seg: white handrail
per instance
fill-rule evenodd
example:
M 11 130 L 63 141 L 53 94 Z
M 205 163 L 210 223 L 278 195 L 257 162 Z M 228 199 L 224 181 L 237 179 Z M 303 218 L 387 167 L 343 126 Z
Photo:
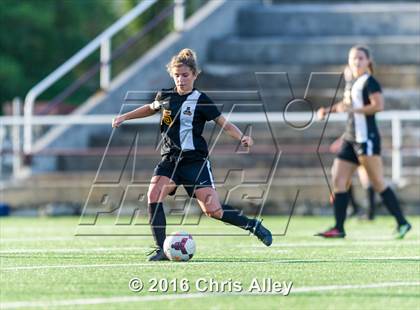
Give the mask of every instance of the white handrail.
M 31 89 L 27 94 L 25 98 L 24 111 L 25 122 L 24 131 L 24 152 L 28 154 L 31 152 L 32 146 L 32 128 L 31 128 L 34 105 L 36 98 L 58 80 L 66 74 L 101 46 L 102 60 L 109 59 L 110 50 L 102 50 L 102 48 L 109 49 L 110 45 L 110 39 L 132 21 L 144 12 L 155 3 L 158 1 L 156 0 L 144 0 L 136 6 L 88 44 L 54 71 Z M 109 76 L 101 76 L 101 86 L 108 87 L 110 79 L 110 74 L 109 66 L 105 67 L 100 73 L 109 75 Z
M 99 114 L 94 115 L 51 115 L 33 116 L 32 121 L 32 125 L 52 125 L 75 124 L 90 125 L 111 124 L 111 120 L 117 115 L 114 114 Z M 245 123 L 263 123 L 267 121 L 272 122 L 285 122 L 285 118 L 282 112 L 259 113 L 239 112 L 235 112 L 225 116 L 232 122 Z M 376 114 L 376 119 L 380 121 L 391 121 L 395 120 L 402 121 L 420 121 L 420 110 L 407 111 L 405 110 L 394 110 L 381 112 Z M 312 117 L 312 113 L 304 112 L 288 112 L 286 118 L 288 122 L 305 122 Z M 25 118 L 12 116 L 0 116 L 0 126 L 25 125 Z M 134 124 L 153 124 L 159 120 L 159 116 L 155 115 L 154 116 L 142 119 L 136 119 L 127 121 L 127 123 Z M 340 122 L 345 121 L 347 117 L 347 113 L 335 113 L 330 115 L 328 122 Z
M 406 111 L 401 111 L 396 110 L 380 112 L 376 116 L 378 121 L 392 121 L 392 181 L 399 186 L 403 184 L 402 173 L 402 157 L 401 150 L 402 132 L 401 127 L 402 121 L 420 121 L 420 110 Z M 49 115 L 45 116 L 34 116 L 32 120 L 33 125 L 83 124 L 84 125 L 107 125 L 111 126 L 111 121 L 115 114 L 104 114 L 102 115 L 72 115 L 68 116 L 64 115 L 53 116 Z M 285 123 L 285 114 L 280 112 L 262 113 L 245 113 L 237 112 L 226 115 L 229 120 L 235 123 L 250 123 L 252 124 L 266 122 L 278 122 Z M 26 121 L 25 117 L 15 116 L 4 116 L 0 118 L 0 127 L 11 126 L 26 126 Z M 306 122 L 314 116 L 311 112 L 289 112 L 287 115 L 287 122 Z M 159 120 L 159 114 L 154 116 L 142 119 L 138 119 L 127 121 L 131 124 L 156 124 Z M 328 122 L 343 122 L 347 117 L 347 113 L 334 113 L 329 116 Z

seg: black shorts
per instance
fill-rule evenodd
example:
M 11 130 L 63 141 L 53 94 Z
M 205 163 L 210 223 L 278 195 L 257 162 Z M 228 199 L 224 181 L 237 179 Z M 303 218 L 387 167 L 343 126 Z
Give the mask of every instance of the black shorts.
M 215 188 L 213 176 L 209 160 L 205 158 L 202 158 L 194 160 L 188 159 L 189 160 L 182 159 L 178 160 L 174 158 L 163 157 L 162 161 L 158 164 L 154 170 L 154 176 L 165 176 L 174 181 L 177 186 L 183 185 L 189 196 L 194 198 L 194 193 L 196 189 L 208 187 Z M 175 190 L 168 195 L 174 195 L 176 191 L 176 188 Z
M 344 140 L 341 148 L 337 155 L 338 158 L 344 160 L 351 162 L 358 165 L 360 164 L 357 156 L 363 156 L 363 155 L 367 156 L 380 155 L 381 151 L 380 138 L 376 137 L 377 138 L 369 139 L 365 142 L 361 143 Z

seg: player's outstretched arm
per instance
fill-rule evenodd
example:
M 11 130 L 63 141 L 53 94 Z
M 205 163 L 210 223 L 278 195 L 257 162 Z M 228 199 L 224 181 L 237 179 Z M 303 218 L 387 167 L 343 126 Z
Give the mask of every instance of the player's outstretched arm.
M 360 108 L 353 109 L 350 104 L 347 104 L 343 101 L 341 101 L 332 106 L 331 109 L 322 107 L 317 110 L 317 117 L 319 120 L 323 120 L 327 114 L 331 111 L 331 113 L 339 112 L 343 112 L 360 113 L 368 115 L 372 115 L 378 112 L 383 111 L 384 107 L 384 101 L 383 96 L 381 92 L 375 92 L 369 96 L 370 103 Z
M 142 118 L 150 116 L 158 112 L 156 111 L 158 110 L 153 109 L 151 105 L 147 104 L 134 110 L 118 116 L 113 119 L 112 122 L 112 127 L 115 128 L 120 126 L 124 121 L 132 119 Z
M 342 101 L 341 101 L 336 103 L 332 106 L 327 108 L 323 107 L 319 108 L 317 111 L 317 119 L 321 121 L 322 120 L 324 120 L 325 116 L 330 113 L 345 112 L 347 111 L 346 107 L 348 106 Z
M 221 115 L 214 120 L 219 126 L 223 128 L 223 129 L 228 135 L 237 140 L 241 141 L 241 144 L 246 147 L 249 147 L 253 145 L 253 139 L 249 136 L 245 136 L 238 127 L 226 120 L 224 116 Z

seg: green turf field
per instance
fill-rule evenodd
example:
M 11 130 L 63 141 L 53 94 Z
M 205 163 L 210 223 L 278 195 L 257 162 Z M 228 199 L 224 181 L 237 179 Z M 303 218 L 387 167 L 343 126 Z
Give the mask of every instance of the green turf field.
M 195 236 L 197 251 L 192 261 L 185 263 L 162 262 L 158 263 L 147 263 L 145 254 L 152 243 L 151 237 L 139 236 L 106 236 L 98 237 L 74 236 L 79 218 L 4 218 L 0 220 L 1 230 L 1 272 L 0 287 L 1 309 L 35 307 L 53 309 L 200 309 L 420 309 L 420 217 L 411 217 L 413 229 L 404 240 L 393 240 L 391 236 L 394 225 L 392 218 L 382 216 L 372 223 L 351 219 L 347 224 L 348 237 L 344 240 L 323 240 L 311 235 L 331 225 L 331 218 L 292 217 L 287 235 L 283 237 L 275 237 L 273 245 L 268 249 L 252 236 L 223 237 Z M 293 281 L 289 296 L 274 292 L 266 294 L 247 292 L 253 277 L 261 282 L 265 278 L 270 278 L 274 281 Z M 241 282 L 242 292 L 198 292 L 194 284 L 199 277 L 207 280 Z M 149 292 L 149 279 L 178 279 L 177 293 L 173 293 L 171 284 L 168 292 Z M 217 221 L 206 219 L 201 223 L 205 227 L 218 233 L 241 232 Z M 136 277 L 146 282 L 142 292 L 133 292 L 128 289 L 129 280 Z M 274 230 L 286 218 L 266 217 L 263 223 Z M 189 283 L 189 292 L 182 292 L 179 283 L 183 279 Z M 193 234 L 206 229 L 199 227 L 189 226 L 186 230 Z M 112 234 L 114 226 L 110 225 L 103 229 Z M 147 227 L 138 226 L 138 232 L 148 232 Z M 199 289 L 206 289 L 202 281 Z

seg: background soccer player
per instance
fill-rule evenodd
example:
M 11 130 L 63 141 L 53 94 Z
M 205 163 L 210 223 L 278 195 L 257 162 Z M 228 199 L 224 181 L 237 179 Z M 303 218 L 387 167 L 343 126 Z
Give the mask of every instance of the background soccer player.
M 380 193 L 383 201 L 388 210 L 395 218 L 397 222 L 397 237 L 402 239 L 411 228 L 411 226 L 404 217 L 397 198 L 391 188 L 385 185 L 383 174 L 383 165 L 380 153 L 380 136 L 375 119 L 375 113 L 382 111 L 384 107 L 384 101 L 380 85 L 372 75 L 373 71 L 372 59 L 368 48 L 361 46 L 355 46 L 350 49 L 348 63 L 354 79 L 350 92 L 350 98 L 345 97 L 343 101 L 333 106 L 330 112 L 348 112 L 348 120 L 342 147 L 335 160 L 332 169 L 334 190 L 335 194 L 334 207 L 336 223 L 334 227 L 317 235 L 327 238 L 345 238 L 344 224 L 349 197 L 348 190 L 352 176 L 359 165 L 364 167 L 375 190 Z M 323 119 L 328 112 L 326 108 L 320 108 L 317 113 L 319 119 Z
M 162 143 L 161 150 L 162 160 L 156 167 L 149 187 L 148 196 L 150 222 L 156 245 L 155 254 L 148 259 L 152 261 L 167 260 L 162 248 L 166 235 L 166 219 L 162 203 L 166 196 L 174 194 L 178 185 L 183 185 L 189 195 L 196 198 L 204 213 L 208 216 L 250 231 L 254 234 L 268 247 L 272 242 L 272 234 L 257 220 L 241 215 L 239 211 L 227 205 L 221 205 L 215 187 L 208 154 L 207 144 L 202 135 L 205 123 L 212 120 L 229 135 L 246 147 L 252 146 L 253 142 L 252 138 L 244 135 L 236 126 L 227 121 L 207 95 L 194 88 L 194 83 L 199 73 L 195 52 L 189 49 L 184 49 L 175 55 L 166 67 L 175 84 L 174 88 L 164 89 L 157 94 L 154 102 L 114 118 L 112 126 L 117 127 L 126 120 L 151 116 L 159 111 L 162 111 L 161 125 Z

